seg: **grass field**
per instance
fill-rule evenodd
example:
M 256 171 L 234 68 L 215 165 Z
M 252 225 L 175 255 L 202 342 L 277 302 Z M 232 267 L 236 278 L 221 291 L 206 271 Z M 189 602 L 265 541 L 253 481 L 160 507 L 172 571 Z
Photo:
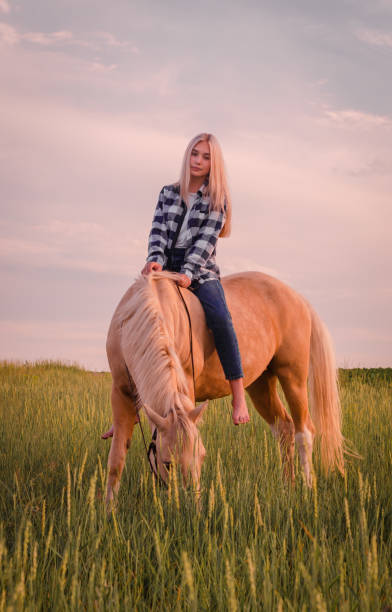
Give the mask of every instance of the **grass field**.
M 17 365 L 4 362 L 0 367 L 1 418 L 0 437 L 0 610 L 315 610 L 392 610 L 392 501 L 391 370 L 345 370 L 340 373 L 345 435 L 363 458 L 348 460 L 346 477 L 322 475 L 316 453 L 314 489 L 305 488 L 297 460 L 295 489 L 288 489 L 282 481 L 278 449 L 264 422 L 252 409 L 250 425 L 236 428 L 231 425 L 229 405 L 225 400 L 211 402 L 201 430 L 207 453 L 202 479 L 202 511 L 195 510 L 191 493 L 178 486 L 176 472 L 172 471 L 169 492 L 156 490 L 145 458 L 140 431 L 136 428 L 122 481 L 117 514 L 108 520 L 103 503 L 109 443 L 98 438 L 110 422 L 110 376 L 52 363 Z

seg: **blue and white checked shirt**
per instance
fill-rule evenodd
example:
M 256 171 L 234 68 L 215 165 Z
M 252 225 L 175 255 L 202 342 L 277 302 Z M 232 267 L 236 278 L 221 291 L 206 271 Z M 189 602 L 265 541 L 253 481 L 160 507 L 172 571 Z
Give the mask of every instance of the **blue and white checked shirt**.
M 209 196 L 203 197 L 203 192 L 207 183 L 206 180 L 198 191 L 189 215 L 186 236 L 184 262 L 180 272 L 187 275 L 193 283 L 197 282 L 201 284 L 206 281 L 220 278 L 220 272 L 215 260 L 217 239 L 224 224 L 226 216 L 225 211 L 209 211 Z M 167 251 L 175 246 L 172 243 L 186 204 L 180 201 L 180 187 L 176 184 L 163 187 L 160 193 L 151 228 L 148 241 L 148 253 L 147 262 L 159 262 L 164 268 L 167 261 Z

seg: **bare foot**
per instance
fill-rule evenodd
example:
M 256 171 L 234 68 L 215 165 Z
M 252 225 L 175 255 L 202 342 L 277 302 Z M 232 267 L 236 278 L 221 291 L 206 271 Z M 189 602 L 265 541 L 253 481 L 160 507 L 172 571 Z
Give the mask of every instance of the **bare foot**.
M 233 408 L 232 417 L 234 425 L 244 424 L 250 421 L 250 419 L 245 398 L 242 402 L 236 403 L 232 402 Z
M 108 431 L 101 435 L 101 439 L 103 439 L 105 440 L 113 436 L 114 429 L 113 424 L 110 429 Z

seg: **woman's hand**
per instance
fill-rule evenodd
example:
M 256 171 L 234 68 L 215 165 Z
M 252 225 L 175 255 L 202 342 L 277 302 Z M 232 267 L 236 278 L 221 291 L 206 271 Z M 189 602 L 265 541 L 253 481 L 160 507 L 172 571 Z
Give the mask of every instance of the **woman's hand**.
M 157 262 L 147 262 L 141 272 L 141 274 L 146 275 L 150 274 L 153 271 L 162 271 L 162 265 Z
M 184 274 L 180 274 L 179 276 L 180 278 L 176 281 L 178 285 L 184 288 L 188 288 L 191 283 L 191 279 L 188 276 Z

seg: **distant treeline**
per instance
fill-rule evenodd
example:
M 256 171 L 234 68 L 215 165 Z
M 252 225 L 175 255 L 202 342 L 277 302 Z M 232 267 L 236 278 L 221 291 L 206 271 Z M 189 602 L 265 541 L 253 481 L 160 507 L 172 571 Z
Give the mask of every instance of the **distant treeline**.
M 392 383 L 392 368 L 350 368 L 352 369 L 339 368 L 339 382 L 343 384 L 353 381 L 359 381 L 370 384 L 385 383 Z
M 16 361 L 0 360 L 0 367 L 2 371 L 11 370 L 34 369 L 44 371 L 62 370 L 68 372 L 92 374 L 99 374 L 110 377 L 110 371 L 91 371 L 86 369 L 81 365 L 76 362 L 72 363 L 65 363 L 59 360 L 38 360 L 34 362 L 24 361 Z M 356 381 L 371 384 L 392 383 L 392 367 L 384 368 L 338 368 L 339 383 L 344 384 Z

